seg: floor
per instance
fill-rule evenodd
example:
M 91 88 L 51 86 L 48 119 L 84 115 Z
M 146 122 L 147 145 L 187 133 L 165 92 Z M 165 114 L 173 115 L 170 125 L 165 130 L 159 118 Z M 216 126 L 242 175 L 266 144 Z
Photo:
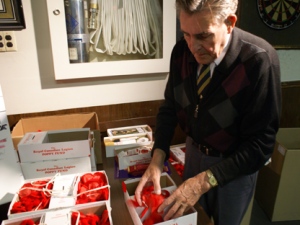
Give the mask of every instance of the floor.
M 251 220 L 250 221 L 250 225 L 300 225 L 300 221 L 285 221 L 275 222 L 271 222 L 264 212 L 260 207 L 255 200 L 254 200 L 253 204 Z

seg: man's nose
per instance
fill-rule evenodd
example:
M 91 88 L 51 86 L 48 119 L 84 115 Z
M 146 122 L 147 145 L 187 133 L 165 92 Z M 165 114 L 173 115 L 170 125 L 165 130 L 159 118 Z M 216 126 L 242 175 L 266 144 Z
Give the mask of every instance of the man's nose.
M 202 46 L 202 45 L 201 41 L 197 39 L 192 37 L 190 40 L 189 47 L 192 53 L 194 53 L 198 51 L 199 51 L 199 50 Z

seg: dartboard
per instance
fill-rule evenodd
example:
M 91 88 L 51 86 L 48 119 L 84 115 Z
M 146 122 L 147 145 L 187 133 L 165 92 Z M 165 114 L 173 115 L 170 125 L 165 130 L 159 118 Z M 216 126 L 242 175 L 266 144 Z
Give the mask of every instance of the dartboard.
M 300 0 L 257 0 L 257 3 L 259 14 L 263 22 L 268 26 L 274 29 L 284 29 L 289 27 L 295 23 L 298 18 L 300 14 L 300 10 L 299 8 L 300 4 Z

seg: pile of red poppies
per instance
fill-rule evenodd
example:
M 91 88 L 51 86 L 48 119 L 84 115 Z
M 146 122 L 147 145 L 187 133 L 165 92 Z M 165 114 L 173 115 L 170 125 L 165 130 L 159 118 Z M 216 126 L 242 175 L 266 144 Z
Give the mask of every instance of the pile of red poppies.
M 48 181 L 51 181 L 49 180 L 40 180 L 42 181 L 37 181 L 29 183 L 25 183 L 21 188 L 18 193 L 19 200 L 14 203 L 11 209 L 10 213 L 12 214 L 26 212 L 37 210 L 45 209 L 48 208 L 50 200 L 51 195 L 50 193 L 53 187 L 53 183 Z M 26 223 L 29 224 L 31 223 Z
M 110 225 L 109 218 L 108 210 L 106 208 L 99 217 L 97 214 L 84 214 L 81 212 L 72 212 L 71 221 L 71 225 L 77 225 L 75 224 L 84 225 Z
M 22 225 L 39 225 L 39 222 L 36 222 L 36 223 L 31 219 L 26 219 L 28 220 L 24 220 L 19 224 Z
M 141 194 L 141 197 L 143 204 L 144 209 L 140 215 L 141 220 L 142 219 L 144 218 L 143 225 L 152 225 L 154 224 L 163 222 L 163 217 L 162 213 L 158 213 L 157 210 L 158 208 L 163 202 L 170 194 L 167 190 L 162 190 L 160 195 L 154 193 L 154 188 L 153 184 L 149 184 L 144 187 Z M 132 202 L 134 207 L 140 207 L 135 199 L 131 199 L 131 203 Z M 146 217 L 146 218 L 143 217 L 147 216 Z
M 97 172 L 93 173 L 87 173 L 81 176 L 78 185 L 77 197 L 76 204 L 82 204 L 92 202 L 107 200 L 109 199 L 109 191 L 108 182 L 104 173 L 100 172 Z
M 81 212 L 72 212 L 71 217 L 71 225 L 78 225 L 76 224 L 83 225 L 110 225 L 109 216 L 108 210 L 106 208 L 102 213 L 101 215 L 97 215 L 92 213 L 86 214 L 85 214 Z M 34 222 L 34 220 L 30 219 L 26 219 L 21 222 L 20 225 L 37 225 L 40 223 L 38 222 Z

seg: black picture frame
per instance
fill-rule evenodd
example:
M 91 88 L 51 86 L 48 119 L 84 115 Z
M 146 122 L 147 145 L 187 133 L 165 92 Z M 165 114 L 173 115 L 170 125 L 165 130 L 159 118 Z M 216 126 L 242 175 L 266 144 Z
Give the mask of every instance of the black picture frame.
M 22 0 L 0 0 L 0 31 L 4 31 L 21 30 L 26 28 L 23 9 Z
M 294 24 L 287 28 L 283 29 L 275 29 L 268 26 L 264 23 L 259 14 L 256 0 L 239 0 L 239 6 L 237 14 L 238 14 L 238 20 L 236 26 L 244 30 L 254 34 L 261 37 L 269 42 L 276 49 L 300 49 L 300 18 L 296 20 Z

